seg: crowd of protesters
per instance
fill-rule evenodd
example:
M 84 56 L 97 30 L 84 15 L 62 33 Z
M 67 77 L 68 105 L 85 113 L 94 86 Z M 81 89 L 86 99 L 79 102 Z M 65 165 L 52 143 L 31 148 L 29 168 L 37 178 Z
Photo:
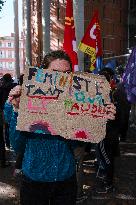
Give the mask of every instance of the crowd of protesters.
M 77 193 L 79 199 L 83 189 L 82 179 L 83 171 L 83 167 L 82 165 L 87 146 L 91 148 L 91 143 L 84 143 L 65 139 L 60 136 L 54 136 L 48 133 L 32 133 L 17 131 L 16 127 L 19 105 L 21 93 L 22 75 L 20 85 L 14 84 L 14 83 L 10 74 L 5 74 L 0 81 L 0 166 L 4 168 L 9 165 L 6 160 L 5 151 L 5 147 L 13 148 L 17 156 L 16 161 L 15 170 L 21 170 L 20 202 L 21 205 L 29 205 L 33 204 L 42 205 L 42 204 L 59 205 L 63 204 L 70 205 L 76 205 Z M 111 86 L 111 94 L 110 92 L 111 103 L 108 108 L 112 113 L 112 120 L 110 117 L 106 126 L 106 136 L 102 141 L 95 145 L 97 161 L 97 166 L 95 192 L 99 193 L 108 193 L 114 190 L 113 182 L 114 170 L 114 163 L 115 157 L 119 156 L 120 152 L 119 147 L 119 142 L 126 140 L 129 116 L 131 106 L 127 99 L 124 85 L 121 80 L 115 80 L 115 73 L 109 68 L 103 68 L 99 73 L 99 75 L 104 75 Z M 51 71 L 55 70 L 63 72 L 67 72 L 71 71 L 72 66 L 70 58 L 64 51 L 59 50 L 57 51 L 52 51 L 44 57 L 42 64 L 43 67 Z M 80 191 L 76 189 L 80 186 Z

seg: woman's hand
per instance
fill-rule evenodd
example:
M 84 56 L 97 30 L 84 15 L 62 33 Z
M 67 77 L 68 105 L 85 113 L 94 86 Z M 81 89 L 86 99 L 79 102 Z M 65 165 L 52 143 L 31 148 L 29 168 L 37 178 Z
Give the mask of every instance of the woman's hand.
M 116 110 L 116 108 L 113 103 L 107 103 L 105 109 L 106 107 L 107 119 L 112 120 L 116 119 L 115 118 Z
M 21 87 L 22 86 L 18 85 L 12 89 L 11 90 L 9 94 L 8 101 L 9 102 L 13 105 L 14 109 L 18 109 L 19 107 L 20 98 L 21 94 Z

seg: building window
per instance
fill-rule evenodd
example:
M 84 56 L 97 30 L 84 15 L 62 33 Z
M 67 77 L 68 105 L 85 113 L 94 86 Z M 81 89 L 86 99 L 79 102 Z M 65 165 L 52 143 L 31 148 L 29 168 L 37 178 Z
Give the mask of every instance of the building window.
M 32 32 L 33 36 L 35 33 L 35 29 L 33 27 Z
M 12 62 L 8 62 L 8 68 L 9 70 L 13 70 Z
M 21 41 L 20 44 L 20 48 L 23 48 L 23 41 Z
M 15 58 L 15 53 L 16 52 L 12 51 L 12 58 Z
M 24 58 L 23 57 L 23 52 L 21 50 L 19 54 L 20 59 Z
M 8 58 L 12 58 L 12 51 L 8 50 Z
M 11 43 L 8 43 L 8 47 L 11 47 Z
M 61 19 L 60 18 L 60 4 L 59 0 L 57 2 L 57 20 Z
M 3 63 L 1 61 L 0 63 L 0 69 L 4 68 L 3 67 Z
M 51 3 L 54 7 L 55 3 L 54 0 L 52 0 Z
M 60 18 L 60 9 L 61 8 L 57 7 L 57 20 L 61 19 Z
M 60 39 L 57 39 L 58 43 L 58 48 L 59 50 Z
M 0 58 L 3 58 L 3 53 L 4 52 L 0 51 Z
M 32 10 L 35 11 L 35 1 L 33 0 L 32 6 Z

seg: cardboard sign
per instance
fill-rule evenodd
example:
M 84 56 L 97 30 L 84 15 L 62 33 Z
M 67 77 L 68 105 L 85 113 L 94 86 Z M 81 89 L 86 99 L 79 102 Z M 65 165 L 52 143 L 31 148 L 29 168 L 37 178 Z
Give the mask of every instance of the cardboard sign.
M 83 141 L 87 141 L 91 142 L 96 143 L 102 140 L 105 136 L 106 131 L 107 111 L 105 106 L 105 102 L 110 102 L 109 94 L 110 90 L 110 86 L 105 77 L 97 75 L 86 73 L 64 73 L 55 71 L 51 72 L 48 70 L 35 67 L 29 67 L 26 71 L 24 78 L 24 82 L 22 88 L 22 93 L 21 97 L 17 127 L 18 130 L 31 132 L 42 133 L 50 133 L 53 135 L 59 135 L 65 138 L 70 139 Z

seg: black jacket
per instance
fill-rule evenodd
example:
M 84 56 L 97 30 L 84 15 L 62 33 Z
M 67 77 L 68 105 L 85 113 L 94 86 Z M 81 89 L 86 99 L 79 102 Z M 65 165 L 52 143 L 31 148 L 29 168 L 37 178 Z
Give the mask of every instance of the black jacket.
M 13 81 L 8 81 L 10 82 L 4 81 L 2 78 L 0 81 L 0 109 L 3 110 L 4 106 L 5 103 L 8 98 L 9 93 L 10 91 L 14 86 Z
M 129 115 L 130 108 L 130 104 L 127 100 L 126 94 L 125 92 L 124 85 L 121 83 L 119 83 L 116 89 L 111 91 L 111 100 L 114 104 L 116 107 L 116 111 L 115 120 L 108 121 L 107 124 L 106 137 L 114 138 L 113 139 L 114 141 L 120 131 L 120 129 L 125 122 L 127 122 Z

